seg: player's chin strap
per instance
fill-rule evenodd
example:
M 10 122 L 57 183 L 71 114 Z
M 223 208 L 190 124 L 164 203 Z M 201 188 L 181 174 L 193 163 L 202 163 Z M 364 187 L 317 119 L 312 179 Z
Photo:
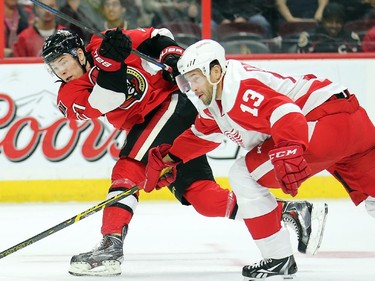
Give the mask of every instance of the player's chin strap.
M 77 58 L 78 61 L 82 68 L 84 73 L 88 72 L 87 71 L 87 63 L 90 63 L 91 68 L 93 65 L 94 67 L 94 61 L 92 56 L 91 53 L 87 53 L 84 49 L 85 59 L 85 63 L 83 64 L 80 63 L 78 57 Z
M 222 80 L 224 76 L 225 72 L 223 70 L 221 74 L 221 75 L 218 81 L 214 83 L 214 82 L 211 81 L 210 74 L 207 74 L 206 77 L 209 83 L 213 86 L 213 90 L 212 97 L 210 104 L 209 103 L 208 107 L 214 107 L 216 104 L 217 86 Z

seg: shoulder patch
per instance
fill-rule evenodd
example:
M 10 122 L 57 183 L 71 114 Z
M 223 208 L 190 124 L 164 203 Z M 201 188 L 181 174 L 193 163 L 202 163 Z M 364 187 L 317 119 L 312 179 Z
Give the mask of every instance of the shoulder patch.
M 148 89 L 148 84 L 147 80 L 143 74 L 135 68 L 129 67 L 127 69 L 127 85 L 128 97 L 124 104 L 119 108 L 126 109 L 139 102 L 143 100 L 147 93 Z

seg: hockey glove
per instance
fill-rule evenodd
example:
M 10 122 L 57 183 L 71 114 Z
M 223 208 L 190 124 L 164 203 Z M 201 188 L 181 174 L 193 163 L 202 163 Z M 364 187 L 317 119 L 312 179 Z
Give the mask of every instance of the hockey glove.
M 311 170 L 303 156 L 304 149 L 300 144 L 292 143 L 280 143 L 277 147 L 269 152 L 269 156 L 274 167 L 276 177 L 279 182 L 284 193 L 292 195 L 293 197 L 297 195 L 298 189 L 302 182 L 306 180 L 311 174 Z
M 177 46 L 170 46 L 163 49 L 160 55 L 160 62 L 165 64 L 171 67 L 171 72 L 164 70 L 163 71 L 162 75 L 164 80 L 168 81 L 172 83 L 176 84 L 175 77 L 179 75 L 181 75 L 180 74 L 177 67 L 177 63 L 180 57 L 183 53 L 184 51 L 185 50 Z
M 181 162 L 164 162 L 163 158 L 168 152 L 171 146 L 172 145 L 167 144 L 163 144 L 149 150 L 148 155 L 148 163 L 145 170 L 146 178 L 145 183 L 143 189 L 148 193 L 156 188 L 157 190 L 165 186 L 168 186 L 175 181 L 177 175 L 176 166 Z
M 105 37 L 102 42 L 99 49 L 95 53 L 94 57 L 95 63 L 100 69 L 110 72 L 119 70 L 124 61 L 130 54 L 132 50 L 132 44 L 131 39 L 128 35 L 124 34 L 120 28 L 116 28 L 118 29 L 109 30 L 105 33 Z

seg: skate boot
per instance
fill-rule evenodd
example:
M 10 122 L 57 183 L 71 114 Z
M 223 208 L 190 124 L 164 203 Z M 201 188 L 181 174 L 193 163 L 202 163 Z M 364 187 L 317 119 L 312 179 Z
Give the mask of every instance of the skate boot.
M 264 259 L 259 262 L 252 265 L 248 265 L 243 267 L 242 274 L 244 277 L 243 281 L 253 281 L 264 280 L 269 277 L 276 276 L 280 276 L 284 279 L 294 279 L 296 273 L 298 269 L 293 255 L 291 256 L 279 259 L 275 259 L 271 258 L 267 259 Z
M 123 241 L 125 237 L 127 230 L 127 226 L 124 226 L 122 236 L 118 235 L 112 234 L 105 235 L 102 239 L 100 243 L 96 248 L 91 251 L 84 253 L 79 254 L 72 257 L 70 263 L 70 268 L 69 273 L 76 276 L 112 276 L 121 274 L 121 264 L 123 260 Z
M 307 201 L 284 201 L 282 216 L 284 222 L 296 231 L 298 242 L 298 251 L 302 253 L 316 254 L 320 246 L 322 241 L 328 208 L 327 204 L 323 203 L 316 203 L 312 204 Z

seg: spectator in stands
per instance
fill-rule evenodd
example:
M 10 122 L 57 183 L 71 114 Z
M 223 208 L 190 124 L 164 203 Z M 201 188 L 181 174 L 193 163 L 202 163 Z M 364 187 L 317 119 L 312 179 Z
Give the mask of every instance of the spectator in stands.
M 164 22 L 183 21 L 193 22 L 197 23 L 200 19 L 199 16 L 198 5 L 197 1 L 193 0 L 143 0 L 143 5 L 146 12 L 153 15 L 152 21 L 151 22 L 152 26 L 157 27 Z
M 125 29 L 133 29 L 139 27 L 138 20 L 141 15 L 139 8 L 136 6 L 134 1 L 130 0 L 101 0 L 102 12 L 105 20 L 104 23 L 104 29 L 108 29 L 118 27 Z
M 28 27 L 28 15 L 23 9 L 22 5 L 17 4 L 17 0 L 4 0 L 4 23 L 5 29 L 4 27 L 5 34 L 4 39 L 5 37 L 5 56 L 8 57 L 12 56 L 12 47 L 14 43 L 17 39 L 17 37 L 20 32 Z
M 117 27 L 119 27 L 123 29 L 128 29 L 128 22 L 125 18 L 126 7 L 125 6 L 123 1 L 119 0 L 103 0 L 101 1 L 102 11 L 103 15 L 105 19 L 104 24 L 104 29 L 109 29 Z
M 282 17 L 280 24 L 284 22 L 291 22 L 312 21 L 317 21 L 317 22 L 321 21 L 324 7 L 328 4 L 329 0 L 275 0 L 276 6 L 279 12 Z
M 21 7 L 22 5 L 23 10 L 27 13 L 28 17 L 28 25 L 32 25 L 34 21 L 35 15 L 33 9 L 34 4 L 33 3 L 31 0 L 18 0 L 17 2 Z
M 363 52 L 375 52 L 375 26 L 369 30 L 364 37 L 362 43 L 362 48 Z
M 301 33 L 298 43 L 297 52 L 302 53 L 324 52 L 335 53 L 359 52 L 361 49 L 361 44 L 359 36 L 354 32 L 343 29 L 345 17 L 345 10 L 344 6 L 338 3 L 330 3 L 324 8 L 322 21 L 314 31 L 310 33 L 305 32 Z
M 42 7 L 36 5 L 34 6 L 35 20 L 33 24 L 22 31 L 19 35 L 13 46 L 13 57 L 36 57 L 41 55 L 42 47 L 45 39 L 55 33 L 57 29 L 63 28 L 63 26 L 56 23 L 56 16 L 48 11 Z M 41 0 L 39 1 L 57 10 L 57 4 L 56 0 Z
M 266 37 L 272 37 L 272 29 L 270 24 L 267 19 L 263 16 L 262 12 L 267 4 L 265 0 L 234 0 L 230 1 L 224 0 L 216 0 L 212 2 L 212 17 L 214 21 L 218 24 L 236 23 L 247 22 L 251 22 L 260 25 L 263 29 Z
M 80 22 L 83 22 L 89 26 L 96 30 L 103 30 L 101 29 L 103 19 L 98 18 L 99 26 L 92 21 L 89 17 L 87 17 L 81 6 L 81 0 L 66 0 L 66 4 L 60 8 L 60 11 L 65 14 Z M 83 39 L 85 43 L 89 42 L 92 34 L 84 29 L 77 26 L 67 21 L 60 19 L 60 23 L 72 31 L 76 33 Z

